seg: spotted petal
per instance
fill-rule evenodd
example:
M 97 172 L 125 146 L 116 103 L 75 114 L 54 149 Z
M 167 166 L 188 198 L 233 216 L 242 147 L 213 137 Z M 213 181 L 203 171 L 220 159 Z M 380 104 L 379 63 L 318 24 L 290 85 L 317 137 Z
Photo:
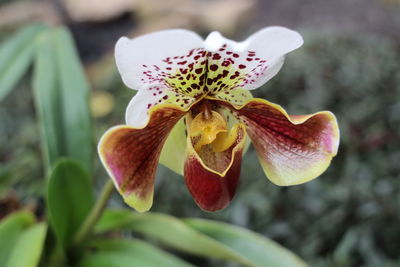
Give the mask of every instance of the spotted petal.
M 234 134 L 236 134 L 236 139 L 228 149 L 222 152 L 214 152 L 209 145 L 205 146 L 198 152 L 194 149 L 189 136 L 187 140 L 187 151 L 184 168 L 184 175 L 186 184 L 197 205 L 202 209 L 206 211 L 216 211 L 225 208 L 230 202 L 235 194 L 239 178 L 240 172 L 242 155 L 246 142 L 245 133 L 245 129 L 243 125 L 239 124 L 234 130 Z
M 258 154 L 259 159 L 266 175 L 274 184 L 285 186 L 304 183 L 317 177 L 325 171 L 328 167 L 332 158 L 336 155 L 339 143 L 339 130 L 335 116 L 330 112 L 325 111 L 316 113 L 311 115 L 297 116 L 288 115 L 282 107 L 262 99 L 254 99 L 238 109 L 231 107 L 237 115 L 247 126 L 247 131 Z
M 127 109 L 126 118 L 127 124 L 136 127 L 141 127 L 147 123 L 149 109 L 160 104 L 174 104 L 182 108 L 187 108 L 195 102 L 203 93 L 203 86 L 207 62 L 206 53 L 203 48 L 204 44 L 202 39 L 196 34 L 190 31 L 189 30 L 167 30 L 145 35 L 131 40 L 125 37 L 120 38 L 116 45 L 115 54 L 117 66 L 124 82 L 130 88 L 140 90 L 137 94 L 131 101 Z
M 190 31 L 179 29 L 174 30 L 167 30 L 144 35 L 131 40 L 125 37 L 120 38 L 116 44 L 115 51 L 116 64 L 124 82 L 129 88 L 137 90 L 147 89 L 149 84 L 151 85 L 164 84 L 164 75 L 174 72 L 182 66 L 187 66 L 181 62 L 187 61 L 184 57 L 193 49 L 203 48 L 203 39 L 195 33 Z
M 150 110 L 150 119 L 145 128 L 136 128 L 128 126 L 117 126 L 110 129 L 104 134 L 99 143 L 98 149 L 101 160 L 103 164 L 106 168 L 115 185 L 127 204 L 131 206 L 140 212 L 149 210 L 152 204 L 155 173 L 162 147 L 169 133 L 173 127 L 186 112 L 172 105 L 160 105 Z
M 275 76 L 282 66 L 285 54 L 301 46 L 303 42 L 301 35 L 296 32 L 283 27 L 268 27 L 257 32 L 244 41 L 240 42 L 235 42 L 225 38 L 220 33 L 216 32 L 211 33 L 205 41 L 205 48 L 209 53 L 207 85 L 211 91 L 217 93 L 236 88 L 255 89 L 259 87 Z

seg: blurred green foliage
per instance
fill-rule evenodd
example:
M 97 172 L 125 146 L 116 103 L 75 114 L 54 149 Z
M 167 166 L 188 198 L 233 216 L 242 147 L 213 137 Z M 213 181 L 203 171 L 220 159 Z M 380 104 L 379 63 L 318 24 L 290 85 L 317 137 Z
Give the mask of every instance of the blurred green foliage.
M 241 225 L 272 238 L 299 255 L 313 266 L 395 266 L 399 264 L 400 232 L 400 117 L 400 48 L 398 41 L 370 35 L 345 36 L 335 33 L 325 33 L 304 30 L 306 45 L 289 55 L 281 72 L 263 88 L 252 92 L 257 96 L 282 105 L 291 114 L 305 114 L 327 109 L 334 112 L 339 122 L 341 133 L 341 142 L 338 156 L 334 158 L 329 170 L 316 180 L 303 185 L 291 187 L 277 187 L 266 180 L 252 148 L 247 152 L 242 168 L 241 182 L 236 197 L 226 210 L 215 213 L 205 213 L 196 206 L 186 189 L 182 178 L 163 167 L 159 168 L 153 210 L 181 217 L 198 217 L 216 219 Z M 34 199 L 43 193 L 44 170 L 40 167 L 42 160 L 39 145 L 37 122 L 34 117 L 32 96 L 26 82 L 22 82 L 0 105 L 0 163 L 0 191 L 4 196 L 6 187 L 11 186 L 17 191 L 22 200 Z M 98 138 L 109 126 L 123 123 L 125 107 L 134 93 L 122 86 L 117 75 L 106 85 L 95 90 L 106 90 L 115 96 L 117 105 L 112 113 L 96 121 L 95 130 Z M 100 185 L 107 177 L 97 160 L 95 172 Z M 117 197 L 111 205 L 120 206 L 122 201 Z

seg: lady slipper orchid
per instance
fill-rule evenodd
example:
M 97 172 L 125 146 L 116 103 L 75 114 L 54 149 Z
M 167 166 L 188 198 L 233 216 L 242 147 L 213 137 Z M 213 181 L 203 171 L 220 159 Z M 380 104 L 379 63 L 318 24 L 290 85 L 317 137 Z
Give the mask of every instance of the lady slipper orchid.
M 299 33 L 282 27 L 268 27 L 257 32 L 244 41 L 237 42 L 224 38 L 219 32 L 213 32 L 204 40 L 193 32 L 179 29 L 162 31 L 145 35 L 131 40 L 123 36 L 117 43 L 115 51 L 116 64 L 124 82 L 128 87 L 138 91 L 129 104 L 126 111 L 126 124 L 111 128 L 101 138 L 98 148 L 101 160 L 126 203 L 140 212 L 149 210 L 152 205 L 156 169 L 159 161 L 184 176 L 186 184 L 195 201 L 202 210 L 211 211 L 223 209 L 229 204 L 235 193 L 240 173 L 242 156 L 247 146 L 247 135 L 251 139 L 265 174 L 276 185 L 286 186 L 304 183 L 317 177 L 327 169 L 332 158 L 336 155 L 339 142 L 339 132 L 336 118 L 331 112 L 325 111 L 309 115 L 290 115 L 280 106 L 259 98 L 253 98 L 249 90 L 256 89 L 275 76 L 282 66 L 285 54 L 301 46 L 304 41 Z

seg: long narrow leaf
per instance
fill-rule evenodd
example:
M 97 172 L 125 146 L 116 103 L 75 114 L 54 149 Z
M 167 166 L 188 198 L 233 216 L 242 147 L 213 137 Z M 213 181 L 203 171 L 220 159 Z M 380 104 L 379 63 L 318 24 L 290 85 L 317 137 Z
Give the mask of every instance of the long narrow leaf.
M 79 265 L 79 267 L 119 267 L 152 266 L 175 267 L 188 267 L 193 266 L 172 255 L 165 252 L 145 242 L 136 239 L 130 240 L 124 240 L 118 239 L 116 240 L 109 240 L 93 241 L 91 247 L 93 250 L 85 255 Z
M 96 232 L 101 232 L 119 229 L 128 229 L 156 239 L 166 245 L 187 253 L 205 257 L 211 257 L 239 262 L 245 266 L 252 266 L 251 262 L 247 260 L 239 254 L 229 248 L 193 229 L 181 221 L 171 216 L 153 213 L 138 214 L 128 210 L 108 210 L 101 219 L 96 228 Z
M 135 232 L 157 239 L 166 245 L 185 252 L 201 256 L 210 257 L 238 262 L 245 266 L 257 266 L 302 267 L 307 266 L 303 261 L 291 252 L 273 241 L 265 237 L 242 228 L 223 223 L 219 223 L 208 220 L 188 219 L 180 220 L 168 215 L 153 213 L 138 214 L 125 210 L 109 210 L 103 216 L 96 227 L 96 231 L 100 233 L 111 230 L 122 229 L 129 229 Z
M 33 87 L 36 109 L 40 123 L 40 128 L 42 136 L 42 145 L 44 153 L 47 159 L 47 169 L 49 169 L 59 157 L 66 156 L 64 145 L 64 131 L 62 127 L 62 116 L 60 92 L 56 71 L 55 52 L 51 31 L 46 31 L 39 36 L 36 43 L 36 49 L 34 67 Z
M 72 38 L 68 30 L 64 28 L 59 28 L 53 31 L 54 37 L 58 75 L 60 83 L 63 120 L 63 126 L 65 141 L 65 147 L 68 157 L 74 158 L 82 163 L 88 171 L 91 171 L 92 159 L 92 140 L 91 121 L 89 105 L 89 86 L 82 67 Z
M 82 67 L 77 54 L 73 40 L 66 28 L 51 29 L 41 34 L 36 43 L 35 64 L 33 85 L 35 100 L 38 116 L 41 122 L 41 128 L 43 149 L 47 159 L 47 170 L 59 157 L 65 157 L 72 158 L 82 163 L 85 168 L 90 172 L 91 170 L 92 152 L 92 141 L 91 122 L 89 110 L 89 87 Z
M 33 51 L 33 44 L 35 39 L 39 32 L 46 28 L 41 24 L 36 24 L 25 27 L 0 46 L 0 102 L 5 97 L 20 79 L 24 73 L 25 73 L 31 62 Z
M 307 266 L 301 259 L 285 248 L 275 242 L 260 235 L 243 228 L 223 223 L 200 219 L 185 219 L 184 222 L 192 228 L 230 248 L 246 258 L 256 266 L 284 267 Z

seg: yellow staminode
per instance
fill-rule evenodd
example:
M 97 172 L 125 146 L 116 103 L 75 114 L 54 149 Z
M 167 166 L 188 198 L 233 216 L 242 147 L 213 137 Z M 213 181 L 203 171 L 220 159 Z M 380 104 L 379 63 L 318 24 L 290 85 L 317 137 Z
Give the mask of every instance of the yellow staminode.
M 237 140 L 239 132 L 239 124 L 237 124 L 231 128 L 229 134 L 226 132 L 222 132 L 218 134 L 215 140 L 211 144 L 214 151 L 215 152 L 222 152 L 226 150 L 231 147 L 236 140 Z
M 224 151 L 230 147 L 235 141 L 237 137 L 237 126 L 231 129 L 229 133 L 227 123 L 223 117 L 219 113 L 215 111 L 211 111 L 207 115 L 206 112 L 202 112 L 198 113 L 191 123 L 189 131 L 191 137 L 200 137 L 198 141 L 194 145 L 195 150 L 198 151 L 205 145 L 211 144 L 212 148 L 215 152 L 220 152 Z

